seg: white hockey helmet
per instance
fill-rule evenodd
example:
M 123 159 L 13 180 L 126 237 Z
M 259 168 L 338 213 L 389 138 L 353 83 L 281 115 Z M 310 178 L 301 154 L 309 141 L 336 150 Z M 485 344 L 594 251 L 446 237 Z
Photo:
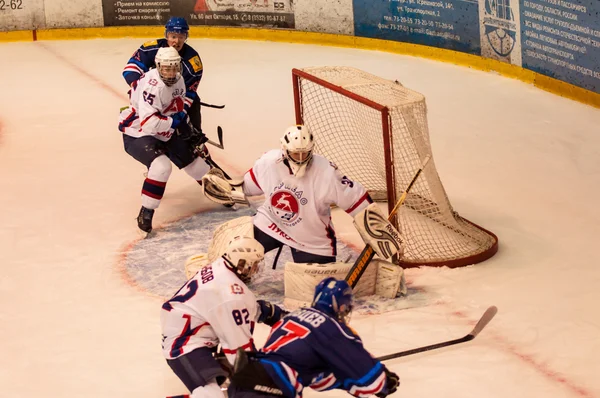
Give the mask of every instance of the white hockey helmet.
M 259 270 L 260 265 L 264 258 L 264 247 L 256 240 L 250 237 L 242 236 L 237 236 L 230 242 L 226 251 L 223 255 L 226 264 L 232 271 L 236 273 L 243 282 L 249 282 L 252 276 L 256 274 Z
M 302 177 L 304 174 L 306 169 L 312 158 L 314 143 L 313 135 L 309 131 L 307 127 L 302 125 L 296 125 L 288 128 L 281 140 L 281 147 L 285 157 L 293 173 L 297 177 Z
M 175 48 L 171 47 L 160 47 L 155 57 L 155 61 L 156 67 L 162 80 L 167 86 L 171 86 L 177 82 L 181 77 L 181 73 L 182 69 L 181 64 L 181 57 Z

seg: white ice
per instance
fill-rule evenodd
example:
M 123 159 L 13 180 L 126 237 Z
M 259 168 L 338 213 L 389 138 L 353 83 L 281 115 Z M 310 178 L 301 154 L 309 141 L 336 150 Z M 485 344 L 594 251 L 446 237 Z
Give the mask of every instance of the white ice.
M 598 260 L 600 173 L 600 111 L 497 75 L 422 59 L 379 52 L 279 43 L 191 39 L 189 43 L 200 52 L 206 71 L 199 90 L 204 101 L 227 104 L 223 111 L 204 111 L 204 129 L 210 133 L 220 123 L 226 132 L 226 151 L 212 150 L 221 165 L 242 174 L 263 151 L 277 146 L 280 134 L 294 121 L 291 68 L 321 65 L 350 65 L 389 79 L 395 79 L 427 96 L 431 137 L 436 165 L 454 208 L 467 218 L 498 234 L 500 242 L 499 254 L 482 264 L 460 269 L 414 269 L 406 271 L 410 287 L 428 292 L 432 300 L 424 307 L 371 316 L 355 316 L 352 323 L 373 355 L 381 355 L 464 336 L 487 307 L 496 304 L 500 313 L 474 341 L 449 348 L 386 362 L 402 378 L 397 397 L 474 397 L 479 398 L 600 397 L 600 267 Z M 0 337 L 0 397 L 123 397 L 158 398 L 187 392 L 163 360 L 160 350 L 159 310 L 162 299 L 131 285 L 120 264 L 129 244 L 137 239 L 135 219 L 140 206 L 139 195 L 144 168 L 125 154 L 116 123 L 119 108 L 127 104 L 121 69 L 142 39 L 1 43 L 2 63 L 0 78 Z M 163 224 L 213 207 L 201 196 L 199 187 L 184 172 L 174 171 L 154 224 Z M 345 215 L 335 215 L 341 237 L 357 242 Z M 257 342 L 264 341 L 266 328 L 257 330 Z M 344 396 L 345 392 L 333 391 L 326 396 Z

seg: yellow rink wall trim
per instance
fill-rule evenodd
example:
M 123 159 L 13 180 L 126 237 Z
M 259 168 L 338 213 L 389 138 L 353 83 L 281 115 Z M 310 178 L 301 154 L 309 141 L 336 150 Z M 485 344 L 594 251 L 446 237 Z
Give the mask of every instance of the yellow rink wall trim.
M 484 71 L 491 71 L 532 84 L 537 88 L 596 107 L 600 109 L 600 94 L 576 86 L 517 66 L 470 54 L 416 44 L 351 36 L 290 30 L 279 30 L 254 28 L 214 27 L 193 26 L 190 30 L 190 37 L 195 38 L 255 40 L 265 41 L 322 45 L 382 51 L 425 58 L 465 66 Z M 160 26 L 143 26 L 141 27 L 112 27 L 57 29 L 48 29 L 32 31 L 22 31 L 0 32 L 0 41 L 68 40 L 101 38 L 101 39 L 162 37 L 165 29 Z

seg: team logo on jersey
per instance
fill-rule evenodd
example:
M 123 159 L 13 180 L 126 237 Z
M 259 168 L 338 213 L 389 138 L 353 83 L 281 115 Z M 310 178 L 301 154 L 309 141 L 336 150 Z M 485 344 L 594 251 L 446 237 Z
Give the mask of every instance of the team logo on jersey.
M 189 58 L 189 62 L 196 73 L 203 69 L 203 66 L 199 56 L 195 56 L 190 59 Z
M 244 292 L 244 290 L 242 286 L 236 283 L 232 285 L 230 285 L 231 291 L 234 294 L 243 294 Z
M 285 190 L 278 190 L 273 193 L 270 199 L 271 211 L 282 220 L 285 224 L 292 224 L 298 219 L 300 206 L 299 200 L 296 197 L 292 192 Z

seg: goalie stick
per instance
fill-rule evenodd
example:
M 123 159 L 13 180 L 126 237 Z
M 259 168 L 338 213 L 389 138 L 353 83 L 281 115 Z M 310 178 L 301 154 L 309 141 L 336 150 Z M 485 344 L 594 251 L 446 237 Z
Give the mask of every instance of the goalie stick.
M 354 264 L 346 276 L 345 279 L 352 288 L 356 286 L 360 278 L 373 258 L 375 254 L 374 250 L 370 245 L 366 245 L 365 247 L 356 260 Z M 421 166 L 417 171 L 406 189 L 402 194 L 400 198 L 388 216 L 388 221 L 392 220 L 399 208 L 403 203 L 412 187 L 420 175 L 430 159 L 430 155 L 427 155 L 424 160 Z
M 471 332 L 464 337 L 439 343 L 421 347 L 375 358 L 380 361 L 383 361 L 406 356 L 437 349 L 473 340 L 493 318 L 497 312 L 497 306 L 490 306 L 484 313 Z

